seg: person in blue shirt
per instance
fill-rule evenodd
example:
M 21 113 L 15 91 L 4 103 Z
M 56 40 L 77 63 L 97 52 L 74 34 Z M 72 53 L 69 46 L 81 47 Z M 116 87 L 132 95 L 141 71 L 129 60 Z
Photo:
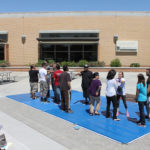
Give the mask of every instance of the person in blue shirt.
M 138 80 L 136 94 L 136 99 L 138 103 L 139 107 L 140 115 L 140 120 L 137 122 L 139 126 L 145 127 L 145 121 L 144 106 L 146 105 L 147 99 L 147 85 L 145 81 L 145 78 L 143 74 L 138 74 Z

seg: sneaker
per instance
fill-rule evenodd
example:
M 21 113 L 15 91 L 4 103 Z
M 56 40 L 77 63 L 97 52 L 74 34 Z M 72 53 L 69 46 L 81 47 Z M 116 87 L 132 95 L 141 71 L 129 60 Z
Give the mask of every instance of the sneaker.
M 129 116 L 129 112 L 127 110 L 126 115 L 127 119 Z
M 138 124 L 142 122 L 140 121 L 139 119 L 136 123 Z
M 87 101 L 84 102 L 85 105 L 89 105 L 89 102 Z
M 144 124 L 138 123 L 138 126 L 141 127 L 146 127 L 146 125 Z
M 66 110 L 67 113 L 73 113 L 71 109 L 67 109 L 69 110 Z
M 94 113 L 89 113 L 91 117 L 92 115 L 93 117 Z
M 95 112 L 95 115 L 101 115 L 97 112 Z
M 40 101 L 43 102 L 45 100 L 41 97 Z
M 118 118 L 112 120 L 116 121 L 120 121 L 120 119 Z
M 44 98 L 44 102 L 47 102 L 48 101 L 47 98 Z

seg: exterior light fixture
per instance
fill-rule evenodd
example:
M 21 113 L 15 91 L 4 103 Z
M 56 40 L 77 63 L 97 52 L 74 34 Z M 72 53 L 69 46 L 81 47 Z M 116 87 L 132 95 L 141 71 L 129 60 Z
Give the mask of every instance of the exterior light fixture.
M 113 39 L 114 41 L 115 44 L 118 39 L 118 35 L 114 35 Z
M 21 38 L 23 45 L 25 43 L 26 39 L 26 35 L 22 35 Z

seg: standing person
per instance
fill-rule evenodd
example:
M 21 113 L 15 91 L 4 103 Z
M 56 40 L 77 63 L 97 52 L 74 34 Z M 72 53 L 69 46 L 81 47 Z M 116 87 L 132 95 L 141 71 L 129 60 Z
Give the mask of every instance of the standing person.
M 31 65 L 30 67 L 29 74 L 30 88 L 31 89 L 30 92 L 31 90 L 30 94 L 32 99 L 36 99 L 37 97 L 36 96 L 36 92 L 38 92 L 38 76 L 39 72 L 40 71 L 36 70 L 35 66 Z
M 70 105 L 71 89 L 71 81 L 70 74 L 67 72 L 69 71 L 68 66 L 64 65 L 63 68 L 64 72 L 60 75 L 59 81 L 60 81 L 61 97 L 61 108 L 62 110 L 67 112 L 68 113 L 72 113 L 71 108 L 70 110 Z
M 56 64 L 58 63 L 54 62 L 52 66 L 51 77 L 51 83 L 53 92 L 55 93 L 55 91 L 54 80 L 53 75 L 56 70 Z M 54 97 L 53 96 L 53 98 L 54 98 Z
M 102 85 L 100 80 L 99 79 L 99 73 L 97 72 L 94 73 L 94 78 L 91 83 L 89 88 L 90 98 L 90 115 L 95 115 L 93 114 L 98 115 L 100 115 L 98 111 L 99 111 L 100 107 L 100 93 L 101 87 Z M 94 104 L 96 100 L 96 108 L 94 113 Z
M 143 74 L 138 74 L 138 80 L 136 94 L 136 99 L 138 102 L 140 114 L 140 120 L 137 122 L 139 126 L 145 127 L 145 118 L 144 109 L 144 105 L 146 105 L 147 101 L 147 85 L 145 81 L 145 78 Z
M 47 79 L 48 90 L 47 94 L 47 98 L 51 97 L 50 96 L 50 84 L 51 80 L 50 67 L 48 59 L 45 60 L 46 65 L 46 69 L 48 74 L 47 75 L 48 78 Z
M 60 69 L 60 65 L 58 64 L 57 63 L 56 68 L 57 70 L 54 72 L 53 76 L 55 89 L 54 92 L 54 102 L 58 104 L 60 104 L 60 89 L 59 82 L 59 78 L 62 72 Z
M 91 83 L 93 75 L 91 71 L 89 71 L 89 67 L 86 63 L 84 66 L 84 71 L 82 71 L 79 73 L 75 75 L 81 75 L 82 77 L 82 84 L 81 84 L 83 92 L 83 96 L 85 99 L 85 104 L 89 104 L 89 99 L 88 101 L 89 97 L 89 93 L 88 89 Z
M 118 74 L 118 78 L 116 79 L 118 84 L 117 93 L 117 117 L 119 114 L 119 110 L 120 98 L 122 98 L 123 102 L 126 112 L 126 116 L 129 117 L 128 109 L 126 101 L 125 88 L 125 82 L 124 73 L 123 72 L 119 72 Z
M 116 115 L 117 111 L 117 99 L 116 95 L 117 89 L 118 87 L 117 82 L 114 78 L 116 74 L 116 71 L 113 69 L 109 71 L 107 75 L 107 80 L 106 95 L 107 101 L 106 114 L 106 118 L 109 118 L 110 116 L 110 105 L 112 101 L 113 107 L 113 120 L 118 121 L 121 119 L 118 119 Z
M 150 119 L 150 69 L 147 69 L 146 72 L 147 77 L 148 75 L 147 82 L 147 110 L 146 108 L 147 112 L 147 118 Z
M 49 102 L 47 99 L 48 86 L 47 82 L 48 76 L 47 77 L 46 63 L 42 63 L 42 67 L 39 71 L 40 85 L 40 89 L 41 101 L 48 102 Z M 43 96 L 43 91 L 44 93 L 44 99 Z

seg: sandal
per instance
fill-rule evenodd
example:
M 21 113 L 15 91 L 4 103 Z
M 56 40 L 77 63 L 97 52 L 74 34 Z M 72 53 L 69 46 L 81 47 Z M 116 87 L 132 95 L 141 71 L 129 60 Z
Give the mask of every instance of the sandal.
M 95 114 L 96 115 L 100 115 L 97 111 Z

